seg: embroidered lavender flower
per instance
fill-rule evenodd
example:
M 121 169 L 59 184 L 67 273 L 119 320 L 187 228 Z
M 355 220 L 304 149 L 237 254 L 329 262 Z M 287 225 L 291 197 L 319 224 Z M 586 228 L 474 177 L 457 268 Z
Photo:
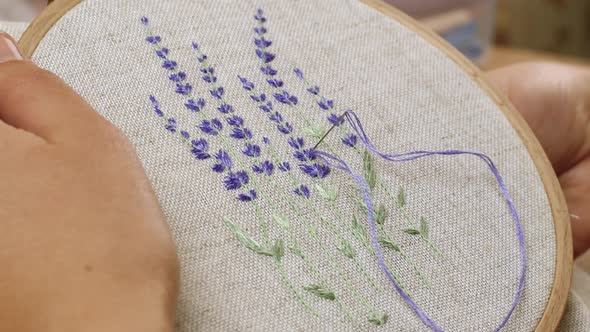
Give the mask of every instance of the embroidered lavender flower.
M 266 75 L 269 76 L 274 76 L 279 72 L 270 65 L 267 65 L 265 66 L 260 67 L 261 72 Z
M 175 133 L 177 130 L 177 123 L 175 119 L 174 118 L 170 118 L 169 117 L 168 122 L 165 126 L 166 130 L 167 130 L 172 133 Z
M 200 111 L 204 108 L 205 104 L 205 100 L 202 98 L 197 99 L 197 101 L 193 100 L 195 99 L 190 99 L 186 101 L 185 106 L 185 107 L 191 111 L 195 112 L 199 112 Z
M 270 140 L 269 138 L 265 136 L 264 138 L 263 136 L 263 143 L 266 145 L 270 145 Z
M 342 138 L 342 142 L 346 145 L 350 147 L 355 147 L 355 146 L 357 142 L 358 138 L 356 135 L 352 134 L 349 134 Z
M 146 41 L 151 44 L 159 44 L 157 43 L 161 42 L 161 37 L 159 36 L 149 36 L 145 38 Z
M 258 165 L 253 165 L 252 168 L 253 172 L 260 174 L 264 173 L 268 176 L 272 175 L 274 171 L 274 166 L 270 161 L 266 160 Z
M 260 146 L 254 144 L 248 143 L 245 146 L 244 150 L 242 150 L 243 154 L 250 157 L 259 157 L 261 153 L 261 149 Z
M 215 118 L 211 120 L 203 120 L 197 127 L 203 132 L 210 135 L 218 135 L 219 133 L 223 128 L 221 121 Z
M 251 82 L 246 78 L 242 77 L 238 75 L 238 77 L 240 80 L 244 89 L 247 91 L 251 91 L 255 87 L 253 82 Z
M 298 103 L 298 99 L 295 95 L 290 95 L 287 91 L 283 90 L 282 92 L 277 92 L 273 94 L 276 100 L 284 104 L 287 104 L 292 106 L 297 104 Z
M 267 30 L 265 27 L 256 27 L 258 28 L 254 28 L 255 33 L 259 35 L 263 35 L 266 34 Z
M 151 94 L 149 98 L 153 106 L 155 114 L 160 117 L 163 117 L 164 115 L 165 114 L 161 111 L 159 103 L 156 98 L 152 95 Z
M 335 114 L 331 113 L 327 118 L 328 121 L 333 125 L 337 126 L 337 127 L 344 123 L 344 118 Z
M 218 111 L 224 114 L 226 114 L 234 112 L 233 106 L 229 105 L 230 104 L 223 103 L 218 107 Z
M 192 140 L 191 143 L 192 147 L 191 152 L 195 157 L 196 159 L 203 160 L 208 159 L 212 156 L 208 153 L 209 146 L 208 143 L 205 139 L 201 138 L 202 139 Z
M 249 177 L 247 173 L 243 171 L 239 171 L 237 172 L 229 172 L 224 178 L 224 183 L 227 190 L 235 190 L 239 189 L 243 186 L 248 184 L 249 180 Z
M 157 56 L 162 59 L 167 59 L 167 57 L 169 53 L 169 49 L 167 48 L 162 48 L 155 51 Z
M 192 90 L 192 86 L 188 83 L 183 84 L 181 83 L 177 83 L 176 86 L 176 92 L 182 95 L 188 95 L 190 94 Z
M 141 23 L 144 25 L 148 25 L 149 21 L 147 17 L 143 16 L 142 18 L 141 16 Z
M 183 130 L 180 131 L 181 136 L 187 140 L 191 139 L 190 138 L 190 134 L 187 131 Z
M 257 11 L 256 15 L 254 17 L 255 19 L 261 23 L 262 23 L 266 22 L 266 18 L 263 16 L 264 14 L 263 10 L 259 8 Z
M 284 172 L 290 171 L 291 169 L 290 163 L 289 163 L 285 161 L 281 163 L 276 167 L 281 171 Z
M 323 96 L 319 102 L 318 100 L 318 104 L 320 107 L 321 108 L 325 110 L 329 110 L 333 108 L 334 106 L 334 101 L 332 100 L 330 100 L 324 97 Z
M 169 79 L 174 82 L 180 82 L 185 80 L 186 78 L 186 73 L 180 71 L 177 73 L 175 73 L 169 76 Z
M 266 100 L 266 95 L 263 93 L 259 95 L 253 94 L 250 96 L 252 100 L 253 100 L 260 103 L 261 102 L 265 102 Z
M 294 189 L 294 193 L 300 196 L 304 197 L 308 199 L 310 198 L 310 191 L 308 187 L 302 184 L 298 187 Z
M 312 165 L 301 164 L 299 167 L 301 171 L 313 178 L 318 178 L 322 179 L 329 175 L 330 171 L 330 169 L 328 166 L 316 163 Z
M 220 149 L 217 153 L 214 154 L 214 158 L 216 159 L 217 163 L 212 166 L 213 171 L 220 173 L 224 172 L 226 169 L 228 170 L 232 168 L 233 164 L 228 152 L 225 151 Z
M 175 61 L 169 60 L 165 60 L 162 65 L 162 67 L 166 69 L 171 71 L 176 69 L 177 65 L 177 62 Z
M 272 41 L 265 39 L 265 37 L 261 37 L 259 38 L 255 38 L 255 44 L 257 48 L 264 49 L 272 45 Z
M 318 86 L 315 86 L 308 88 L 307 91 L 314 95 L 318 95 L 320 91 L 320 88 Z
M 221 99 L 224 93 L 224 89 L 223 87 L 220 87 L 210 90 L 211 95 L 214 97 L 218 99 Z
M 284 83 L 281 80 L 277 79 L 272 78 L 274 79 L 269 79 L 268 78 L 267 83 L 273 87 L 278 88 L 282 87 Z
M 247 193 L 242 193 L 237 196 L 237 199 L 243 202 L 249 202 L 254 200 L 257 198 L 257 194 L 256 190 L 252 189 Z
M 294 72 L 300 79 L 304 79 L 304 75 L 302 71 L 300 70 L 302 69 L 296 68 L 295 67 Z

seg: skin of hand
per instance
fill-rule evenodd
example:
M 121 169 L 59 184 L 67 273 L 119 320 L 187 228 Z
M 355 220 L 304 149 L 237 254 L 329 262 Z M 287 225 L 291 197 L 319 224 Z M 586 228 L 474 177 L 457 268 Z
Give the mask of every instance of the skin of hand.
M 133 148 L 120 132 L 97 113 L 58 77 L 21 58 L 11 38 L 0 32 L 0 186 L 0 331 L 92 332 L 173 331 L 179 272 L 175 247 L 156 198 Z
M 542 145 L 558 177 L 566 199 L 571 218 L 574 252 L 576 257 L 584 253 L 590 246 L 590 68 L 554 63 L 523 63 L 491 71 L 487 75 L 492 84 L 504 93 L 527 122 Z

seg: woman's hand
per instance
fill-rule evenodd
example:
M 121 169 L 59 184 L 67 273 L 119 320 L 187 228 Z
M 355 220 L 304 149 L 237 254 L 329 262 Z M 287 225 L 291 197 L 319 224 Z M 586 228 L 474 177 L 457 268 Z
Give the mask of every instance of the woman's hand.
M 21 57 L 9 36 L 0 33 L 0 310 L 0 331 L 111 331 L 172 331 L 178 280 L 178 265 L 174 246 L 157 201 L 133 148 L 120 132 L 99 115 L 60 79 Z
M 560 64 L 542 63 L 526 63 L 491 71 L 488 76 L 494 85 L 504 92 L 531 127 L 547 154 L 559 178 L 572 217 L 571 222 L 575 257 L 583 254 L 590 246 L 590 69 Z

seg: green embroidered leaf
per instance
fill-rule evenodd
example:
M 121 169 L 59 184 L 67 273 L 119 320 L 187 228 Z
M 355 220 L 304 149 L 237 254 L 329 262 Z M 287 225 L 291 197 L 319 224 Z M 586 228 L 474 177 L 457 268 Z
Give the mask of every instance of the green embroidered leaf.
M 386 323 L 388 319 L 388 315 L 386 314 L 378 315 L 374 313 L 370 315 L 368 321 L 377 326 L 381 326 L 385 324 Z
M 323 186 L 318 183 L 315 186 L 320 196 L 329 202 L 333 202 L 337 197 L 337 191 Z
M 351 259 L 355 258 L 356 254 L 355 250 L 349 242 L 343 239 L 338 249 L 341 252 L 347 257 Z
M 398 207 L 402 208 L 405 206 L 406 202 L 406 197 L 404 189 L 400 187 L 400 189 L 397 198 L 397 203 Z
M 365 150 L 363 157 L 363 162 L 364 176 L 366 181 L 369 186 L 370 189 L 373 190 L 375 186 L 377 177 L 374 168 L 373 164 L 373 160 L 369 150 Z
M 382 247 L 393 250 L 393 251 L 400 252 L 400 250 L 399 246 L 394 243 L 387 235 L 383 236 L 379 236 L 378 238 L 378 242 Z
M 421 234 L 420 231 L 414 228 L 405 228 L 407 229 L 403 229 L 403 233 L 404 232 L 411 235 L 417 235 Z
M 288 247 L 288 248 L 291 252 L 292 253 L 297 256 L 301 258 L 304 258 L 304 256 L 302 252 L 300 246 L 299 248 L 298 244 L 294 244 Z
M 428 224 L 425 218 L 423 217 L 421 217 L 420 222 L 420 233 L 426 238 L 428 238 L 429 234 L 429 229 Z
M 317 229 L 315 227 L 311 226 L 310 227 L 308 230 L 309 234 L 313 237 L 317 237 Z
M 384 205 L 382 204 L 381 204 L 375 213 L 375 222 L 380 225 L 383 225 L 387 216 L 387 212 Z
M 276 240 L 271 250 L 272 254 L 279 263 L 284 255 L 284 245 L 283 240 L 279 239 L 280 240 Z
M 359 211 L 363 214 L 367 214 L 367 208 L 364 202 L 360 201 L 356 202 L 358 203 L 358 207 Z
M 331 301 L 335 300 L 335 295 L 334 293 L 323 286 L 314 284 L 310 284 L 310 285 L 304 287 L 304 291 L 305 290 L 317 296 Z
M 352 226 L 352 233 L 355 238 L 362 243 L 366 244 L 367 240 L 365 232 L 362 226 L 358 221 L 356 215 L 353 215 Z
M 231 222 L 229 218 L 224 217 L 224 223 L 234 235 L 240 243 L 249 249 L 258 253 L 263 253 L 260 251 L 264 251 L 260 245 L 256 241 L 251 238 L 245 233 L 236 225 Z
M 308 135 L 319 139 L 323 137 L 325 132 L 325 130 L 323 126 L 319 125 L 313 126 L 315 125 L 309 125 L 311 126 L 302 129 L 303 132 Z
M 288 230 L 290 226 L 290 224 L 288 220 L 284 215 L 278 214 L 273 214 L 273 220 L 281 227 L 286 230 Z

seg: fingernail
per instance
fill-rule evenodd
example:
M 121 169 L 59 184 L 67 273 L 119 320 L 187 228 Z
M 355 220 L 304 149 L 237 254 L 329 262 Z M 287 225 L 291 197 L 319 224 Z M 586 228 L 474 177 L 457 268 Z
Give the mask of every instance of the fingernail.
M 13 39 L 7 34 L 1 31 L 0 32 L 0 64 L 9 61 L 18 60 L 22 60 L 24 59 L 17 47 Z

